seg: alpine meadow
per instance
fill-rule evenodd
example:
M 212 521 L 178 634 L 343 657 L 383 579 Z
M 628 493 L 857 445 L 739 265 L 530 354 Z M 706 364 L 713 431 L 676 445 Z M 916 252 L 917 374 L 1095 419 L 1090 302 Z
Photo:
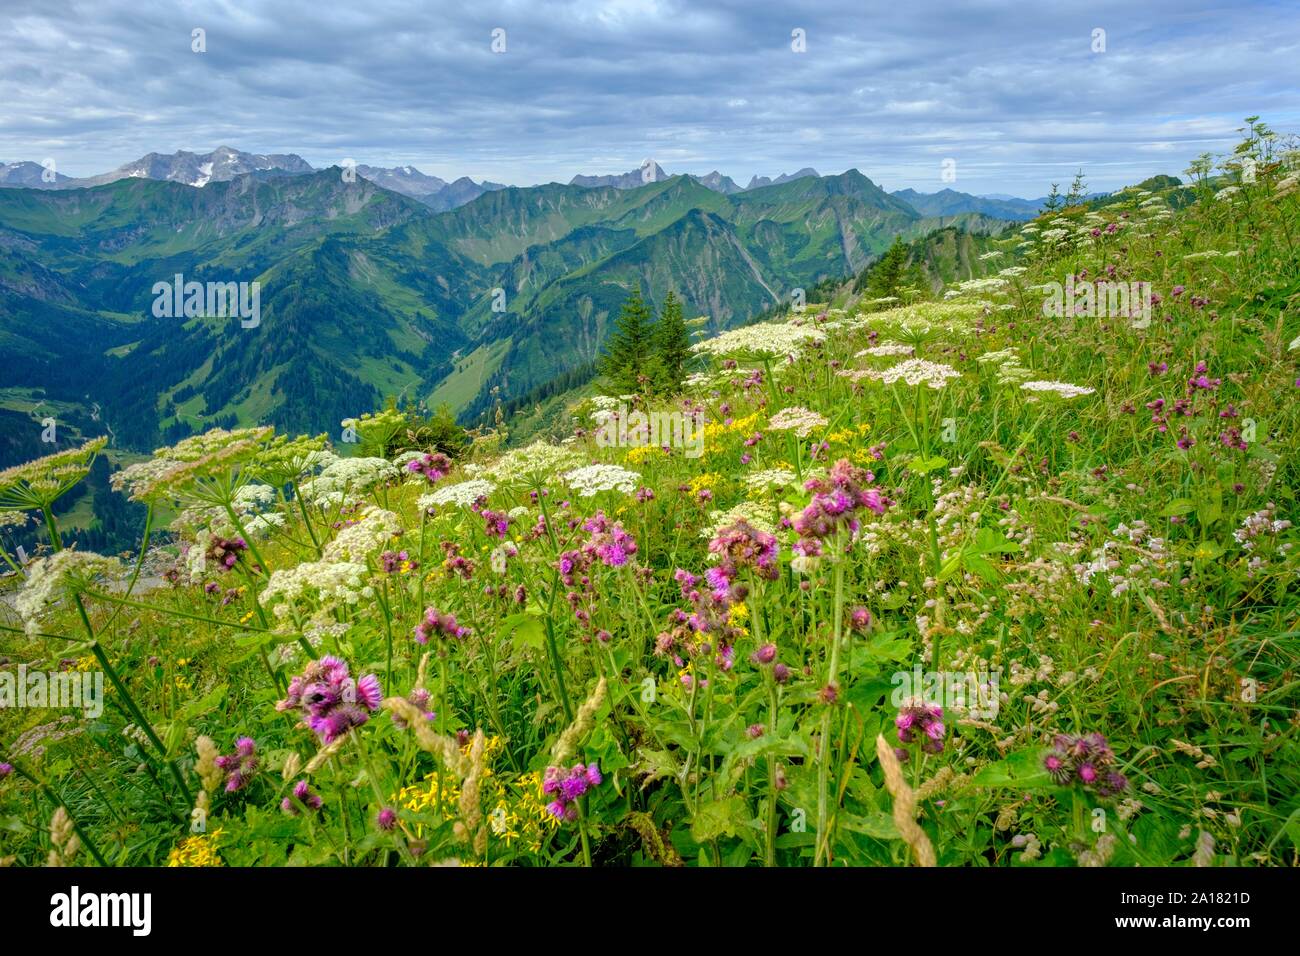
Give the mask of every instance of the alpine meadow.
M 1140 123 L 1119 113 L 1152 106 L 1127 59 L 1139 42 L 1182 44 L 1203 18 L 1127 32 L 1121 15 L 1026 13 L 1025 44 L 1060 33 L 1069 58 L 987 51 L 1026 72 L 1079 70 L 1094 114 L 1076 124 L 1051 81 L 1038 107 L 1000 83 L 979 119 L 916 86 L 900 51 L 855 66 L 868 26 L 839 41 L 803 12 L 751 14 L 775 52 L 750 82 L 689 45 L 620 110 L 608 99 L 652 51 L 751 16 L 735 6 L 592 3 L 553 7 L 615 45 L 548 61 L 509 6 L 462 27 L 468 79 L 434 89 L 464 135 L 403 132 L 444 121 L 397 91 L 415 28 L 372 11 L 303 54 L 260 52 L 257 21 L 152 11 L 177 47 L 139 60 L 186 58 L 169 91 L 134 73 L 106 86 L 94 63 L 134 35 L 124 22 L 49 97 L 71 111 L 47 131 L 25 105 L 0 122 L 0 188 L 0 867 L 635 867 L 1284 868 L 1300 863 L 1300 145 L 1294 73 L 1195 115 L 1182 92 Z M 391 44 L 337 118 L 300 117 L 277 72 L 320 61 L 328 87 L 370 29 Z M 847 121 L 818 113 L 768 136 L 769 96 L 820 103 L 806 80 L 767 76 L 787 60 L 832 91 Z M 941 61 L 957 29 L 882 13 L 897 42 Z M 58 45 L 36 19 L 11 19 L 34 61 Z M 568 70 L 591 69 L 593 106 L 568 111 Z M 1123 910 L 1109 891 L 1080 902 L 1104 923 Z M 130 160 L 145 140 L 206 145 Z M 473 121 L 479 110 L 517 117 L 508 135 Z M 0 90 L 26 90 L 20 62 L 0 67 Z M 1251 5 L 1211 14 L 1270 29 Z M 505 186 L 498 178 L 538 179 L 575 168 L 571 181 Z M 705 88 L 731 112 L 697 114 Z

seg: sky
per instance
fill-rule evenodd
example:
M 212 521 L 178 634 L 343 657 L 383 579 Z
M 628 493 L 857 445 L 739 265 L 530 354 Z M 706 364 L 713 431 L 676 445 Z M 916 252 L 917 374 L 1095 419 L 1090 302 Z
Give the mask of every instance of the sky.
M 79 177 L 106 171 L 151 152 L 208 151 L 222 144 L 251 152 L 294 152 L 320 168 L 348 160 L 378 166 L 410 165 L 448 180 L 463 176 L 521 185 L 628 171 L 652 157 L 669 173 L 722 171 L 740 183 L 809 166 L 826 175 L 855 167 L 884 187 L 1040 196 L 1082 167 L 1090 190 L 1113 189 L 1159 172 L 1179 175 L 1200 152 L 1228 152 L 1244 117 L 1257 114 L 1279 131 L 1300 132 L 1300 3 L 1184 0 L 963 2 L 959 0 L 767 2 L 760 0 L 613 0 L 442 3 L 435 0 L 238 0 L 234 2 L 127 0 L 0 0 L 0 162 L 55 160 L 59 173 Z M 206 52 L 194 52 L 196 29 L 202 29 Z

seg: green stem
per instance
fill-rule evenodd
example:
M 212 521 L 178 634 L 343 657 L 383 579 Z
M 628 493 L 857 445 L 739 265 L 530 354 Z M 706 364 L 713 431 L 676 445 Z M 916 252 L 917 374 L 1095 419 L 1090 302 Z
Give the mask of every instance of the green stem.
M 62 545 L 61 538 L 58 532 L 55 519 L 49 504 L 42 504 L 42 511 L 50 537 L 53 551 L 57 552 L 62 550 Z
M 573 723 L 574 714 L 565 683 L 562 666 L 554 631 L 553 612 L 556 597 L 558 593 L 559 577 L 558 570 L 552 583 L 552 590 L 546 618 L 546 640 L 549 659 L 556 679 L 558 695 L 567 723 Z
M 211 618 L 172 608 L 167 608 L 157 605 L 134 601 L 87 589 L 82 593 L 97 600 L 101 600 L 127 607 L 174 616 L 209 624 L 234 628 L 241 630 L 260 633 L 270 631 L 267 627 L 250 626 L 234 621 L 230 621 Z
M 99 850 L 97 846 L 62 799 L 58 797 L 50 786 L 18 764 L 12 764 L 16 773 L 26 779 L 43 792 L 49 801 L 57 807 L 62 807 L 70 820 L 76 834 L 99 865 L 106 868 L 110 866 Z
M 168 758 L 166 749 L 108 659 L 96 636 L 79 594 L 74 596 L 74 600 L 90 639 L 90 649 L 113 685 L 120 695 L 127 709 L 168 767 L 188 807 L 193 805 L 193 799 L 174 759 Z
M 297 503 L 305 525 L 316 551 L 318 560 L 323 554 L 323 550 L 318 539 L 306 508 L 305 503 L 295 484 L 294 489 L 294 496 Z
M 827 703 L 822 719 L 819 749 L 821 759 L 819 768 L 817 836 L 814 854 L 814 866 L 819 866 L 829 859 L 828 805 L 831 756 L 830 733 L 832 705 Z M 833 635 L 826 687 L 834 686 L 837 675 L 842 630 L 845 558 L 842 552 L 842 543 L 838 534 L 835 543 L 837 561 L 834 574 L 834 594 Z

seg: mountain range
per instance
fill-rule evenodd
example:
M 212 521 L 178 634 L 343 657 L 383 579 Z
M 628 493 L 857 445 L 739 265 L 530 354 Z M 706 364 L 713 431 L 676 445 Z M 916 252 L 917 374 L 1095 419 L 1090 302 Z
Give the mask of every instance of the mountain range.
M 177 182 L 197 187 L 251 173 L 305 174 L 315 169 L 297 154 L 253 154 L 222 146 L 205 155 L 182 151 L 169 155 L 152 153 L 109 172 L 82 178 L 71 178 L 35 162 L 0 163 L 0 187 L 63 189 L 96 187 L 128 177 Z M 506 188 L 504 184 L 462 177 L 450 182 L 409 165 L 388 168 L 356 164 L 355 174 L 390 190 L 419 200 L 439 212 L 454 209 L 489 191 Z M 926 216 L 946 216 L 974 213 L 1011 220 L 1033 219 L 1047 199 L 1027 200 L 1005 195 L 978 196 L 946 189 L 928 195 L 909 188 L 890 193 Z M 639 168 L 622 174 L 574 175 L 569 184 L 588 188 L 605 187 L 632 189 L 671 178 L 654 159 L 646 159 Z M 744 188 L 717 170 L 704 175 L 687 174 L 708 189 L 727 195 L 819 175 L 815 168 L 805 167 L 794 172 L 773 177 L 754 175 Z
M 1035 218 L 1046 204 L 1046 197 L 1034 200 L 972 195 L 947 189 L 931 194 L 923 194 L 909 188 L 892 192 L 893 196 L 902 200 L 924 215 L 931 216 L 945 216 L 966 213 L 976 213 L 1003 219 L 1020 221 Z
M 52 189 L 79 189 L 103 185 L 130 178 L 181 183 L 198 188 L 250 174 L 302 175 L 316 170 L 297 154 L 253 154 L 222 146 L 206 154 L 179 151 L 170 155 L 152 153 L 105 173 L 83 178 L 67 177 L 34 162 L 0 163 L 0 186 Z M 444 211 L 466 203 L 487 191 L 504 188 L 503 184 L 490 182 L 477 183 L 465 176 L 450 183 L 438 177 L 426 175 L 412 166 L 385 168 L 366 165 L 355 165 L 356 175 L 396 192 L 419 200 L 437 211 Z
M 297 431 L 337 431 L 339 422 L 398 394 L 446 404 L 467 421 L 595 360 L 628 291 L 639 283 L 656 306 L 671 288 L 713 331 L 737 325 L 820 281 L 855 275 L 898 236 L 913 240 L 943 226 L 991 233 L 1009 224 L 976 209 L 927 215 L 855 170 L 828 177 L 807 169 L 741 191 L 726 177 L 669 176 L 651 161 L 647 180 L 512 187 L 428 176 L 411 167 L 301 169 L 298 157 L 261 156 L 223 149 L 209 154 L 149 155 L 88 188 L 71 179 L 31 189 L 26 164 L 0 167 L 0 241 L 0 351 L 7 369 L 0 407 L 30 407 L 37 399 L 82 410 L 96 407 L 121 446 L 140 449 L 218 424 L 264 422 Z M 259 322 L 246 328 L 237 317 L 154 315 L 155 286 L 177 277 L 202 283 L 258 282 Z

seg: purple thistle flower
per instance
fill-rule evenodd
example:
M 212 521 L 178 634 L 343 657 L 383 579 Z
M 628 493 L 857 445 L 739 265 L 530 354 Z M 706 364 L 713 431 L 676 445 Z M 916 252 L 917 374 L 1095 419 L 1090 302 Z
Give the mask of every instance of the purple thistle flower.
M 215 758 L 214 765 L 226 774 L 225 787 L 226 792 L 235 792 L 243 788 L 251 779 L 258 767 L 255 742 L 250 737 L 239 737 L 236 742 L 236 753 L 232 755 L 221 755 Z
M 309 810 L 319 811 L 324 803 L 320 796 L 311 791 L 307 780 L 302 780 L 295 784 L 292 797 L 285 797 L 281 803 L 282 810 L 293 817 L 299 815 L 299 805 L 306 806 Z
M 205 559 L 215 564 L 220 571 L 227 572 L 233 569 L 239 558 L 241 553 L 247 550 L 247 545 L 243 538 L 228 539 L 216 535 L 212 535 L 205 551 Z
M 421 644 L 427 644 L 431 637 L 441 637 L 449 639 L 461 639 L 472 633 L 470 629 L 459 625 L 454 614 L 440 612 L 434 606 L 426 609 L 423 619 L 414 629 L 414 636 L 416 641 Z
M 357 681 L 356 690 L 357 702 L 371 712 L 378 711 L 382 697 L 382 688 L 377 675 L 372 674 L 364 676 Z
M 1070 778 L 1070 770 L 1066 762 L 1060 755 L 1053 753 L 1049 753 L 1044 760 L 1044 765 L 1052 779 L 1059 784 L 1065 784 Z
M 1059 734 L 1054 738 L 1052 748 L 1044 757 L 1043 764 L 1055 783 L 1064 786 L 1075 780 L 1103 797 L 1114 796 L 1127 788 L 1128 782 L 1123 775 L 1112 769 L 1115 757 L 1104 736 L 1096 731 L 1088 734 L 1076 736 Z
M 603 779 L 595 762 L 587 765 L 577 764 L 567 770 L 554 766 L 548 767 L 544 773 L 542 788 L 543 794 L 556 797 L 547 806 L 547 810 L 557 819 L 563 821 L 571 821 L 577 818 L 578 808 L 577 801 L 590 789 L 600 785 Z
M 423 475 L 430 484 L 436 483 L 448 474 L 453 466 L 449 457 L 441 453 L 427 453 L 419 458 L 413 460 L 406 465 L 407 469 L 413 473 Z
M 895 721 L 899 741 L 905 744 L 913 744 L 919 740 L 927 751 L 934 753 L 942 752 L 946 733 L 946 728 L 942 720 L 944 710 L 939 705 L 927 704 L 922 700 L 914 698 L 899 709 Z
M 359 684 L 350 677 L 347 664 L 339 658 L 327 655 L 309 663 L 302 673 L 291 679 L 286 698 L 276 704 L 277 711 L 298 710 L 304 714 L 304 723 L 320 737 L 322 742 L 328 744 L 353 728 L 363 725 L 378 708 L 381 692 L 377 677 L 370 675 L 363 676 Z

